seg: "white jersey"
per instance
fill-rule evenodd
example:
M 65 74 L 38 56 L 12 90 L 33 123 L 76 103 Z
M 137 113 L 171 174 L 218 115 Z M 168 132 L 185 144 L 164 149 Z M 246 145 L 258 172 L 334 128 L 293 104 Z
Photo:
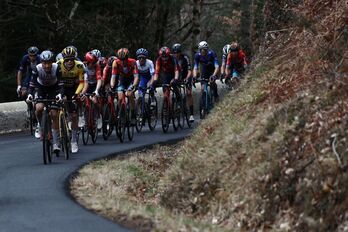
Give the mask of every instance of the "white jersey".
M 33 75 L 34 81 L 38 81 L 36 82 L 43 86 L 50 86 L 55 85 L 58 81 L 58 65 L 57 63 L 53 63 L 52 65 L 51 72 L 48 73 L 43 69 L 42 64 L 38 64 L 34 70 L 33 71 Z
M 141 77 L 151 78 L 154 74 L 155 73 L 154 66 L 153 62 L 151 60 L 147 59 L 144 65 L 140 65 L 139 59 L 138 61 L 137 59 L 136 63 L 139 75 Z

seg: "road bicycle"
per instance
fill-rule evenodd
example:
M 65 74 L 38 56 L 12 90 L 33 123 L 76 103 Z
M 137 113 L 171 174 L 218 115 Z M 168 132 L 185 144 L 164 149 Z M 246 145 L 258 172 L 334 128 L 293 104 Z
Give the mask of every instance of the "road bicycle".
M 136 103 L 136 129 L 138 133 L 140 133 L 147 120 L 150 131 L 154 130 L 157 124 L 158 116 L 158 112 L 157 99 L 154 94 L 155 93 L 150 93 L 150 88 L 143 88 L 139 87 L 141 93 L 140 94 L 138 99 Z M 146 95 L 148 95 L 147 99 Z

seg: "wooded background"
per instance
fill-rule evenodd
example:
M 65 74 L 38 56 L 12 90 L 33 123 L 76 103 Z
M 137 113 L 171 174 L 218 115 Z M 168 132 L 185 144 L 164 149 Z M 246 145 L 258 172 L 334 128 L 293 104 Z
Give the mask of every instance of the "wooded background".
M 0 2 L 0 32 L 1 36 L 0 65 L 0 102 L 17 100 L 15 74 L 20 60 L 30 46 L 37 46 L 41 50 L 50 49 L 56 53 L 60 52 L 65 46 L 72 45 L 77 46 L 80 58 L 88 50 L 94 48 L 101 50 L 104 57 L 113 54 L 119 47 L 128 47 L 133 57 L 136 50 L 141 47 L 147 48 L 150 52 L 150 57 L 154 59 L 159 48 L 164 45 L 171 47 L 175 43 L 182 43 L 186 52 L 190 55 L 194 52 L 199 41 L 206 40 L 212 49 L 216 51 L 220 59 L 223 45 L 237 39 L 250 58 L 258 49 L 263 40 L 265 30 L 277 29 L 277 25 L 284 17 L 285 11 L 281 13 L 277 10 L 282 9 L 282 1 L 270 0 L 170 0 L 165 1 L 157 0 L 113 0 L 83 1 L 53 0 L 49 1 L 37 0 L 5 0 Z M 280 14 L 277 20 L 267 21 L 267 15 L 276 13 Z

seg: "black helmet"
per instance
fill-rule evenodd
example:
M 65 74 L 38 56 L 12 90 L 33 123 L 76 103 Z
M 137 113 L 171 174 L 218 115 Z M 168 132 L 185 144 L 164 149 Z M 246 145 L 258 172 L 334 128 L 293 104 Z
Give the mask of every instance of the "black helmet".
M 181 44 L 177 43 L 173 45 L 172 50 L 173 53 L 180 53 L 182 48 Z
M 28 54 L 30 55 L 34 55 L 38 54 L 39 50 L 37 47 L 33 46 L 31 47 L 29 47 L 27 51 Z

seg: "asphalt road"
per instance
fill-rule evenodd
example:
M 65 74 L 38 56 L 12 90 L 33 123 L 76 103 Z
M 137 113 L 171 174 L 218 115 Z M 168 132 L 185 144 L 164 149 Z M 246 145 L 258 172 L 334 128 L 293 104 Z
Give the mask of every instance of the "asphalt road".
M 134 141 L 121 144 L 116 139 L 115 134 L 105 142 L 100 134 L 97 143 L 98 144 L 84 146 L 81 141 L 79 153 L 73 154 L 70 160 L 66 160 L 62 157 L 53 157 L 53 163 L 49 165 L 44 165 L 42 159 L 42 143 L 28 134 L 22 134 L 6 135 L 0 136 L 0 232 L 16 232 L 47 231 L 51 232 L 104 231 L 129 231 L 109 220 L 95 214 L 85 209 L 74 201 L 67 191 L 66 182 L 70 175 L 80 167 L 92 160 L 100 158 L 108 155 L 151 144 L 182 138 L 192 132 L 192 129 L 184 129 L 174 133 L 171 126 L 168 134 L 163 134 L 158 126 L 155 131 L 151 133 L 147 130 L 138 135 L 135 131 Z

